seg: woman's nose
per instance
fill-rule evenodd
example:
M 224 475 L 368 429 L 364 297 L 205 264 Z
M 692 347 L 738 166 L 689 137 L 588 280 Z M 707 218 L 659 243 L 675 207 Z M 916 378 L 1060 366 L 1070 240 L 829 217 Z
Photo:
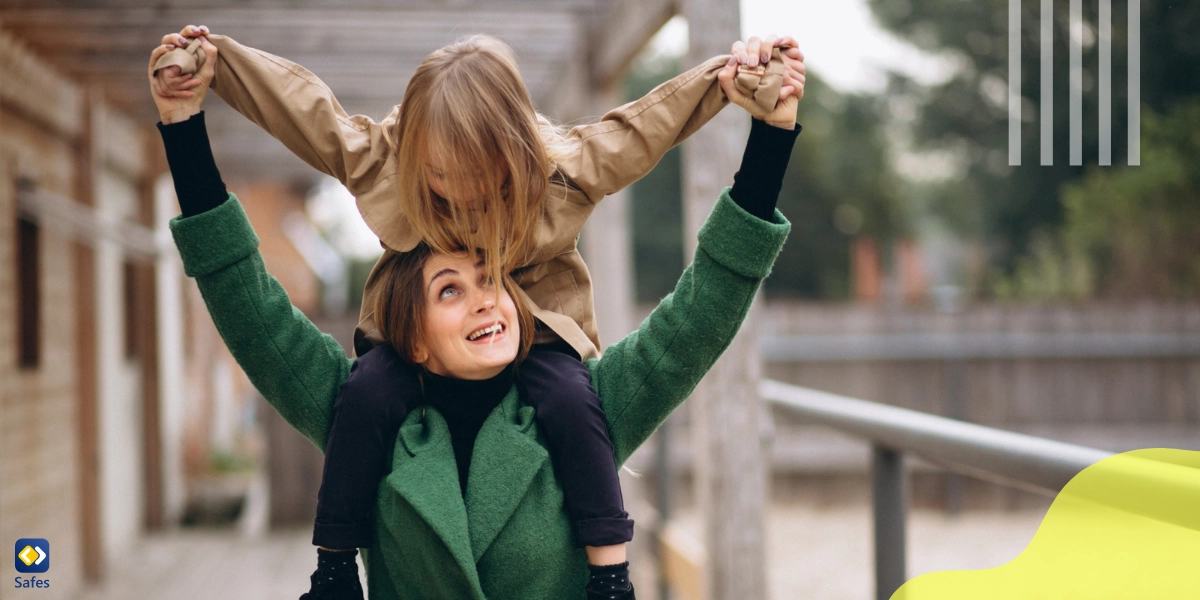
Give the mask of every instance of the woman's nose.
M 480 294 L 476 302 L 476 312 L 486 312 L 495 308 L 495 294 L 493 290 L 482 290 L 476 293 Z

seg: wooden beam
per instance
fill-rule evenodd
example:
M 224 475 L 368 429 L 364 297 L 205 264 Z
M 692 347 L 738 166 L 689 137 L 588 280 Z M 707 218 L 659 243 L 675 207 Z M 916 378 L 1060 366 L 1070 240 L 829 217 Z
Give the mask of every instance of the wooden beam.
M 592 50 L 590 61 L 591 79 L 598 88 L 606 87 L 621 77 L 632 60 L 663 25 L 679 11 L 679 0 L 616 0 L 611 12 L 603 18 L 596 21 L 590 38 Z
M 696 539 L 677 523 L 667 523 L 663 530 L 662 536 L 658 539 L 662 576 L 672 591 L 685 600 L 704 600 L 704 555 L 705 551 L 703 543 Z
M 250 34 L 266 30 L 289 32 L 309 29 L 364 33 L 383 32 L 402 33 L 406 30 L 416 33 L 437 33 L 459 36 L 472 30 L 500 27 L 522 31 L 552 30 L 574 17 L 574 11 L 551 5 L 524 10 L 515 9 L 454 12 L 442 10 L 390 8 L 386 9 L 331 8 L 309 9 L 278 8 L 268 9 L 245 7 L 219 9 L 180 10 L 147 8 L 0 9 L 0 24 L 47 28 L 53 31 L 67 31 L 78 28 L 87 28 L 97 31 L 126 33 L 136 30 L 150 30 L 160 36 L 201 20 L 215 33 L 228 33 L 232 30 Z M 166 24 L 167 30 L 158 32 Z
M 691 403 L 696 490 L 702 517 L 706 552 L 705 586 L 708 600 L 765 600 L 767 594 L 764 515 L 767 507 L 767 469 L 763 451 L 763 423 L 770 415 L 756 392 L 762 369 L 754 334 L 757 309 L 752 308 L 739 333 L 703 381 Z M 683 160 L 685 221 L 688 256 L 695 254 L 695 234 L 713 207 L 722 188 L 731 182 L 746 143 L 750 119 L 740 109 L 729 109 L 719 114 L 683 144 Z M 740 37 L 739 3 L 735 0 L 688 0 L 684 8 L 689 25 L 689 64 L 697 64 L 710 57 L 727 51 L 730 43 Z
M 67 79 L 54 72 L 49 63 L 30 50 L 22 40 L 12 32 L 0 31 L 0 108 L 37 124 L 57 137 L 72 142 L 80 135 L 82 102 L 77 87 Z
M 338 2 L 339 7 L 360 10 L 366 9 L 383 10 L 400 8 L 427 10 L 435 6 L 437 10 L 454 13 L 487 10 L 536 10 L 551 7 L 583 11 L 592 10 L 606 1 L 604 0 L 354 0 L 349 2 Z M 205 9 L 220 10 L 242 9 L 248 6 L 260 9 L 329 9 L 330 0 L 158 0 L 153 3 L 156 9 L 176 11 Z M 77 0 L 5 0 L 6 9 L 48 9 L 79 10 L 81 2 Z M 87 6 L 111 9 L 124 9 L 143 8 L 148 4 L 143 0 L 92 0 Z

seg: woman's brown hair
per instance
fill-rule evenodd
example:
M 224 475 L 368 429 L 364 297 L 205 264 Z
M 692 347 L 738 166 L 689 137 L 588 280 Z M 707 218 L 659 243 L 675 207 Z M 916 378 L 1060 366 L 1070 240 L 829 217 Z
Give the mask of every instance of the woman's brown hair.
M 395 131 L 401 206 L 423 240 L 438 252 L 452 252 L 465 247 L 482 249 L 486 270 L 497 281 L 501 274 L 522 266 L 530 259 L 534 244 L 534 236 L 543 211 L 543 200 L 555 159 L 570 148 L 573 142 L 534 109 L 511 49 L 497 38 L 478 34 L 442 48 L 429 55 L 417 69 L 406 88 Z M 473 189 L 473 204 L 468 207 L 437 196 L 430 187 L 426 170 L 431 160 L 442 168 L 444 177 Z
M 424 266 L 435 251 L 427 244 L 422 242 L 409 252 L 395 254 L 382 268 L 379 281 L 380 289 L 374 309 L 376 323 L 384 339 L 393 346 L 399 355 L 409 361 L 413 360 L 425 329 L 426 303 L 424 276 Z M 505 291 L 511 296 L 515 306 L 520 333 L 518 351 L 514 362 L 518 363 L 526 357 L 533 342 L 535 323 L 531 308 L 514 280 L 506 272 L 500 278 Z

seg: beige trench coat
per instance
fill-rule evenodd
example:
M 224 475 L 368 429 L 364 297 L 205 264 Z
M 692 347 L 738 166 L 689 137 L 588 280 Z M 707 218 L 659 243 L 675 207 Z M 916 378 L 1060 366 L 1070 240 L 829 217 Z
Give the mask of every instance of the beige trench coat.
M 550 331 L 539 331 L 538 343 L 562 338 L 585 359 L 598 357 L 600 345 L 595 321 L 591 278 L 576 246 L 581 229 L 597 203 L 607 195 L 624 188 L 649 172 L 667 151 L 683 141 L 729 103 L 716 78 L 729 56 L 715 57 L 652 90 L 647 96 L 608 112 L 598 123 L 576 127 L 568 135 L 578 139 L 577 150 L 560 162 L 545 195 L 545 213 L 535 235 L 536 250 L 529 264 L 514 272 L 514 278 L 527 295 L 537 317 Z M 366 283 L 355 345 L 359 355 L 382 339 L 372 317 L 381 267 L 399 253 L 409 251 L 421 240 L 401 208 L 398 191 L 395 128 L 400 106 L 395 106 L 381 122 L 345 113 L 329 88 L 312 73 L 291 61 L 245 46 L 226 36 L 209 36 L 219 50 L 212 89 L 233 108 L 268 132 L 312 167 L 341 181 L 355 197 L 362 217 L 386 248 Z M 777 53 L 763 75 L 740 74 L 738 86 L 762 106 L 774 107 L 781 84 L 783 67 Z

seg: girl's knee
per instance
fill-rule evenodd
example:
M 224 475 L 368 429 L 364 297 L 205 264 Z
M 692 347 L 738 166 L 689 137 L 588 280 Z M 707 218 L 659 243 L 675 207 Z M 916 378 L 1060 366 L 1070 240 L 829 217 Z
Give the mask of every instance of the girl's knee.
M 383 418 L 393 413 L 399 407 L 405 407 L 420 397 L 420 387 L 415 367 L 400 358 L 389 345 L 380 345 L 356 360 L 349 376 L 342 385 L 333 410 L 352 418 Z
M 585 382 L 570 381 L 565 385 L 556 386 L 533 404 L 536 410 L 537 418 L 544 423 L 555 422 L 578 423 L 593 419 L 604 420 L 604 414 L 601 408 L 599 398 L 592 386 Z

